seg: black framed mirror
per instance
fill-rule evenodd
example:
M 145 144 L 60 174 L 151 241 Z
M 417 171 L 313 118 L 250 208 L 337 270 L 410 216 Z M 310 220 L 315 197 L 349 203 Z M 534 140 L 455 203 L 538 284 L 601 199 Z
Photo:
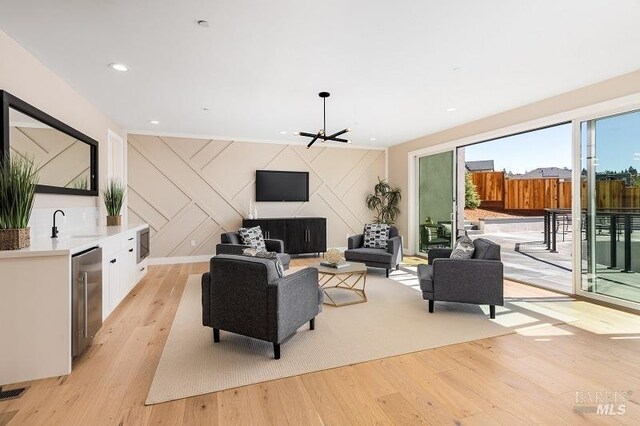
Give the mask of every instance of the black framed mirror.
M 39 175 L 39 183 L 36 187 L 36 193 L 43 193 L 94 196 L 98 196 L 98 142 L 35 107 L 0 89 L 2 131 L 0 135 L 0 159 L 16 155 L 33 158 L 37 166 Z

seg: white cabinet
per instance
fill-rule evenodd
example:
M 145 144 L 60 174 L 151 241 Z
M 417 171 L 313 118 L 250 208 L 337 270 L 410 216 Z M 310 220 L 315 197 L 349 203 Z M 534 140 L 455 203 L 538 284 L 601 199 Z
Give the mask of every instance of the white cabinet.
M 143 277 L 146 273 L 146 260 L 137 265 L 137 232 L 133 231 L 126 233 L 115 235 L 102 243 L 103 253 L 103 319 L 106 319 L 110 314 Z

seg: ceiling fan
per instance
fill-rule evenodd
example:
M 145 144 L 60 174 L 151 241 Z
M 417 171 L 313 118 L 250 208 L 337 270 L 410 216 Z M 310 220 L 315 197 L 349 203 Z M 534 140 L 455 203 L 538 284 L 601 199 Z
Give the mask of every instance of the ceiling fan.
M 333 141 L 345 143 L 351 143 L 351 140 L 344 139 L 337 137 L 352 130 L 347 128 L 328 136 L 326 134 L 326 99 L 330 96 L 330 92 L 321 92 L 317 95 L 323 99 L 323 128 L 316 133 L 301 132 L 297 132 L 298 135 L 306 137 L 312 138 L 310 142 L 307 144 L 307 148 L 309 148 L 319 139 L 323 141 Z

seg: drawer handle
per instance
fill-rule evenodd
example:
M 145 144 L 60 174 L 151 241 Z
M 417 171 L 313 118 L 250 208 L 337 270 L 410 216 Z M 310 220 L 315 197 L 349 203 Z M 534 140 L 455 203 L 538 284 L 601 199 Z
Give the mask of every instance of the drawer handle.
M 130 241 L 134 240 L 134 238 L 132 237 L 127 239 Z
M 145 270 L 145 267 L 143 267 L 141 268 L 140 269 L 141 272 Z
M 116 263 L 116 260 L 118 259 L 113 259 L 109 262 L 112 264 Z
M 130 253 L 134 251 L 134 249 L 132 248 L 128 250 Z

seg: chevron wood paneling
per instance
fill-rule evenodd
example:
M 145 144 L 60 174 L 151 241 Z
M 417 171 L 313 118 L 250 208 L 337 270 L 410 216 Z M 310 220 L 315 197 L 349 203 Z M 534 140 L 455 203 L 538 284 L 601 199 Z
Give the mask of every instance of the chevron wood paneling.
M 318 216 L 327 217 L 328 247 L 346 247 L 346 235 L 361 232 L 364 224 L 372 220 L 372 215 L 364 203 L 365 196 L 385 173 L 385 151 L 350 148 L 334 148 L 321 145 L 307 150 L 305 146 L 151 136 L 147 135 L 128 135 L 128 207 L 130 220 L 146 221 L 151 227 L 151 257 L 165 257 L 213 254 L 222 232 L 237 230 L 249 210 L 249 203 L 255 198 L 255 169 L 308 171 L 310 175 L 310 202 L 257 203 L 258 215 L 264 217 Z

